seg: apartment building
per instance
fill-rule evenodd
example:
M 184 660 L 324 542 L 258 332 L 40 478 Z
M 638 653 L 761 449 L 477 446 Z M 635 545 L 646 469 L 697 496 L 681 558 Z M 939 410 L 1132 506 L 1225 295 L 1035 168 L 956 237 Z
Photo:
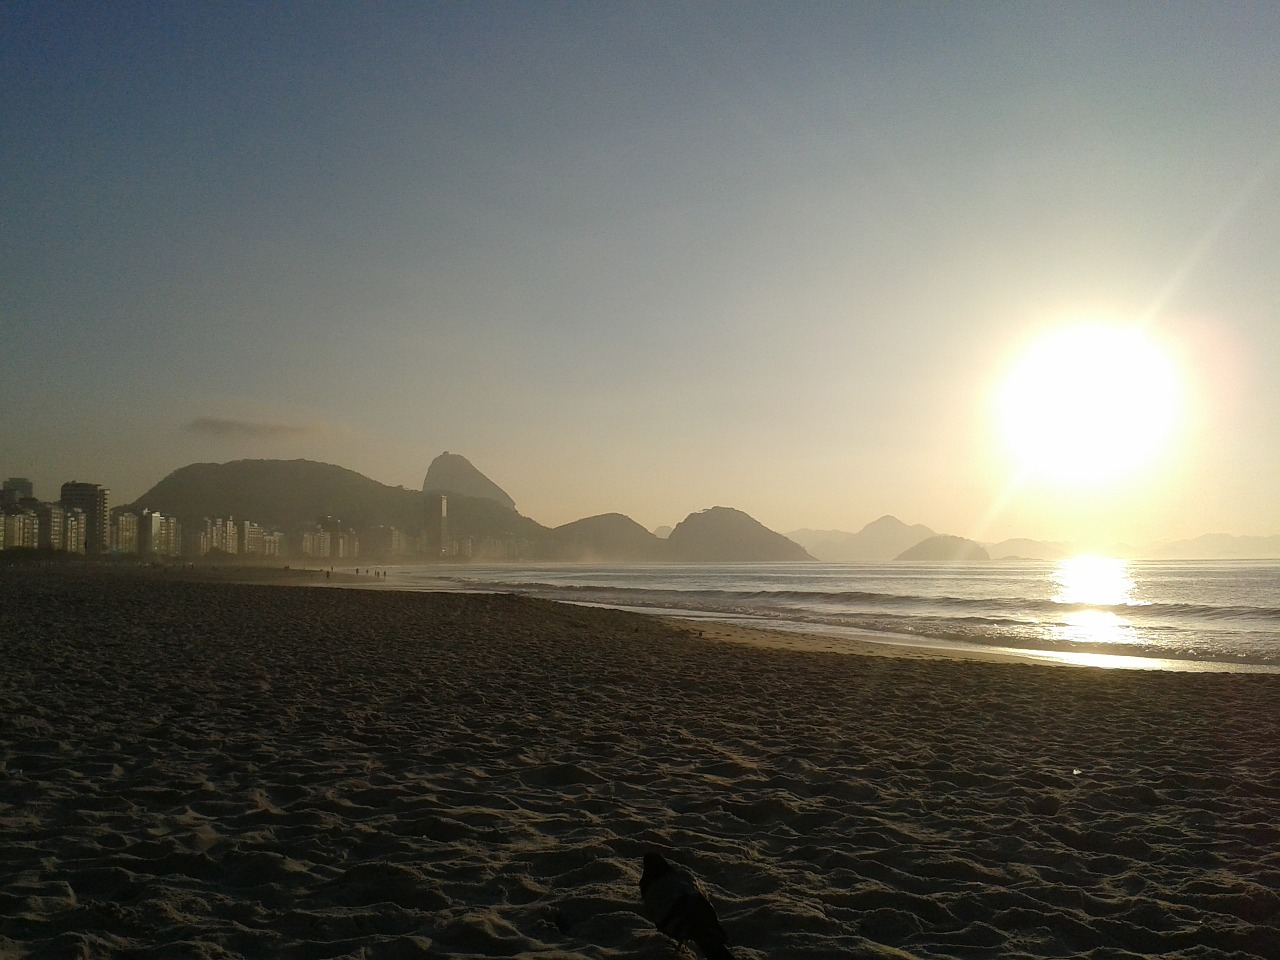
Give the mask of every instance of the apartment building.
M 81 509 L 85 518 L 84 545 L 83 552 L 89 555 L 98 555 L 106 552 L 109 547 L 109 490 L 97 484 L 73 481 L 62 484 L 60 502 L 63 507 Z

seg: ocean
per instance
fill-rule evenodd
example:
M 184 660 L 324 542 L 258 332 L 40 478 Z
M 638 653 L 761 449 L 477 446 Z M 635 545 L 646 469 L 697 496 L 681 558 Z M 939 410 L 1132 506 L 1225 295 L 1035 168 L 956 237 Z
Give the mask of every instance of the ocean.
M 957 564 L 906 563 L 623 564 L 617 565 L 541 564 L 410 565 L 389 568 L 385 586 L 399 589 L 504 592 L 674 616 L 730 622 L 749 626 L 940 649 L 971 648 L 1011 651 L 1035 659 L 1119 667 L 1280 673 L 1280 561 L 1147 562 L 1085 557 L 1061 561 L 1000 561 Z

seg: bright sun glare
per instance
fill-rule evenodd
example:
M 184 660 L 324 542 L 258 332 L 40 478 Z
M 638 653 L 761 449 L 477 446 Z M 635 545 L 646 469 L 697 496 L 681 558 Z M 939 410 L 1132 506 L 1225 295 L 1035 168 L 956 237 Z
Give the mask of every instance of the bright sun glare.
M 1059 562 L 1054 573 L 1057 590 L 1054 600 L 1077 608 L 1061 614 L 1062 625 L 1054 631 L 1059 639 L 1070 643 L 1111 644 L 1137 642 L 1136 633 L 1130 621 L 1119 614 L 1116 610 L 1134 602 L 1135 585 L 1127 561 L 1097 556 L 1079 556 Z
M 1170 357 L 1139 328 L 1093 322 L 1059 329 L 1039 339 L 1016 361 L 997 393 L 997 412 L 1004 441 L 1025 477 L 1063 484 L 1097 486 L 1125 477 L 1151 461 L 1166 447 L 1181 418 L 1181 382 Z
M 1118 606 L 1132 602 L 1135 584 L 1129 573 L 1129 564 L 1124 560 L 1086 555 L 1082 555 L 1060 561 L 1053 575 L 1058 589 L 1054 599 L 1060 603 L 1102 606 Z

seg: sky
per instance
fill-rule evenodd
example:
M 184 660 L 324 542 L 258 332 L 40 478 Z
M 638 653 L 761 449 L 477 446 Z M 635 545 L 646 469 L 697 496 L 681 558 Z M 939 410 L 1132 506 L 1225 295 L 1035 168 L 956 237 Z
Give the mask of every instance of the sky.
M 0 475 L 30 477 L 44 500 L 70 479 L 106 484 L 123 504 L 186 463 L 296 457 L 338 464 L 387 484 L 418 488 L 435 455 L 459 452 L 513 496 L 520 512 L 548 525 L 618 511 L 653 529 L 715 504 L 740 508 L 774 530 L 857 529 L 885 513 L 962 537 L 1148 543 L 1212 533 L 1280 535 L 1280 5 L 1237 3 L 39 3 L 5 2 L 0 20 Z M 1099 486 L 1025 477 L 999 431 L 998 386 L 1018 357 L 1055 328 L 1095 319 L 1139 327 L 1178 371 L 1177 429 L 1137 470 Z

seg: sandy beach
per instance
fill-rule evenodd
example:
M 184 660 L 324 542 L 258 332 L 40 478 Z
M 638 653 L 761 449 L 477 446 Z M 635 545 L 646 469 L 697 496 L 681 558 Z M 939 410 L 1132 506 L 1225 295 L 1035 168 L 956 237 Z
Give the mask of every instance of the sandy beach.
M 904 957 L 1280 958 L 1280 676 L 1116 671 L 913 656 L 843 655 L 725 641 L 662 619 L 506 596 L 343 589 L 298 575 L 292 587 L 153 571 L 141 576 L 6 570 L 0 588 L 0 958 L 402 958 L 413 957 L 672 958 L 673 946 L 642 914 L 637 893 L 641 854 L 656 849 L 702 876 L 740 958 Z

